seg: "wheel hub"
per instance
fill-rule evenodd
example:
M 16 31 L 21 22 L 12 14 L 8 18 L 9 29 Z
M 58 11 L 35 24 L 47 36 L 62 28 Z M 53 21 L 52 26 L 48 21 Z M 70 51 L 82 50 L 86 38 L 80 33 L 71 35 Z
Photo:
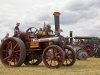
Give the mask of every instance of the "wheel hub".
M 14 52 L 13 49 L 10 49 L 9 52 L 9 56 L 12 57 Z
M 85 50 L 80 50 L 77 54 L 77 58 L 80 60 L 86 60 L 88 56 L 87 52 L 83 51 Z

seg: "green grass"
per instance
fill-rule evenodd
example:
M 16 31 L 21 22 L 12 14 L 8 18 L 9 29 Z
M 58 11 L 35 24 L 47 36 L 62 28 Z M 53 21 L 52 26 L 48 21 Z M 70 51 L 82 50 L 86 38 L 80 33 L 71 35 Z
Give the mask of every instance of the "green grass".
M 75 64 L 73 66 L 69 67 L 65 67 L 61 66 L 60 68 L 56 69 L 51 69 L 46 67 L 43 63 L 43 61 L 40 65 L 36 66 L 25 66 L 24 64 L 20 67 L 16 67 L 10 68 L 4 67 L 0 61 L 0 75 L 100 75 L 100 58 L 89 58 L 86 60 L 76 60 Z

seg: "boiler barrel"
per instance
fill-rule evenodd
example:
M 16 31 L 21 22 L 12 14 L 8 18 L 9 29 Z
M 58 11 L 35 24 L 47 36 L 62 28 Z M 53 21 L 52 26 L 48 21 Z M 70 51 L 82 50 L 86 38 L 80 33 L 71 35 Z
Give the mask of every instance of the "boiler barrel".
M 37 39 L 33 39 L 33 42 L 58 42 L 59 37 L 53 37 L 51 38 L 45 38 Z

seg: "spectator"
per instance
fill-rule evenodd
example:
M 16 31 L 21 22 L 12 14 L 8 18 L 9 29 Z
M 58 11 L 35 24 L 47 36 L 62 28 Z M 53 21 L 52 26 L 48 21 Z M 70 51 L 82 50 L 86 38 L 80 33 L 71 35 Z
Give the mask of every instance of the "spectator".
M 9 33 L 6 33 L 6 36 L 0 41 L 2 42 L 8 38 L 9 37 Z

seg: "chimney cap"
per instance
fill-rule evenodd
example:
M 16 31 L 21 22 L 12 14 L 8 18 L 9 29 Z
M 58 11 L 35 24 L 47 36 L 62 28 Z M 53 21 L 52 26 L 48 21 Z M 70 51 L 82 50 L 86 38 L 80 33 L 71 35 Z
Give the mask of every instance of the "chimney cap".
M 58 12 L 54 12 L 53 15 L 55 16 L 59 16 L 61 14 Z
M 73 31 L 70 31 L 71 34 Z

